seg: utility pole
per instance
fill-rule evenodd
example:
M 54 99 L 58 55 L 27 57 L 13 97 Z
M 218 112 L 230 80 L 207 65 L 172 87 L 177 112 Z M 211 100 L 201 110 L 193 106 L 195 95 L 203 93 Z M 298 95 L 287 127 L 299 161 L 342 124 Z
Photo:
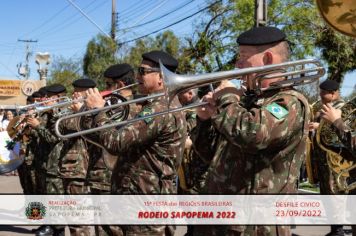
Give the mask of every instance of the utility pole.
M 26 54 L 25 58 L 26 58 L 25 66 L 23 67 L 21 63 L 18 66 L 18 73 L 22 76 L 27 80 L 29 77 L 30 72 L 29 67 L 29 59 L 32 54 L 32 52 L 30 50 L 30 43 L 36 43 L 39 41 L 35 40 L 30 40 L 18 39 L 18 42 L 22 42 L 26 43 Z
M 255 27 L 266 26 L 267 24 L 267 0 L 255 0 Z
M 116 33 L 117 23 L 117 19 L 118 13 L 116 11 L 116 0 L 112 0 L 112 18 L 111 22 L 112 20 L 111 27 L 111 37 L 114 41 L 116 38 Z

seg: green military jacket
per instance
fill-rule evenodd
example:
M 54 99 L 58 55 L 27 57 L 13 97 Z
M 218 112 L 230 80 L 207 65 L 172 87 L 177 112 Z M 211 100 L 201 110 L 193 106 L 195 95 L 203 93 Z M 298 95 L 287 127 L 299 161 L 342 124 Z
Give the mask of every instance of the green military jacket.
M 117 193 L 126 194 L 143 194 L 176 193 L 176 184 L 177 170 L 180 164 L 184 150 L 184 146 L 186 137 L 186 122 L 183 112 L 177 112 L 146 119 L 129 124 L 117 130 L 104 130 L 100 132 L 100 141 L 110 153 L 120 156 L 116 168 L 117 175 L 113 178 L 113 191 Z M 158 98 L 143 105 L 142 110 L 136 117 L 141 117 L 166 110 L 169 104 L 165 98 Z M 98 126 L 108 121 L 105 113 L 101 113 L 96 116 L 96 122 Z M 171 108 L 178 107 L 178 101 L 177 99 L 171 104 Z
M 306 155 L 306 139 L 308 132 L 309 106 L 304 96 L 293 90 L 264 93 L 264 97 L 245 96 L 240 103 L 236 96 L 231 94 L 222 96 L 217 102 L 219 112 L 208 121 L 198 122 L 199 133 L 195 139 L 195 149 L 208 159 L 212 159 L 209 169 L 205 189 L 205 193 L 236 194 L 291 193 L 297 192 L 296 184 L 298 179 L 300 167 Z M 219 133 L 212 139 L 216 142 L 213 146 L 208 141 L 211 136 L 208 132 L 213 130 Z

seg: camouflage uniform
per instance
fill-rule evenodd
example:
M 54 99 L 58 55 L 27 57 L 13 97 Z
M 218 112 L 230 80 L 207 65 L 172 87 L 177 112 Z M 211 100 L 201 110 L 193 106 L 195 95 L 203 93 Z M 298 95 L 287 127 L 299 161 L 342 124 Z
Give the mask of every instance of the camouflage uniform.
M 323 143 L 327 142 L 328 137 L 331 132 L 331 125 L 325 124 L 322 129 L 317 130 L 313 140 L 313 147 L 312 154 L 316 164 L 318 177 L 320 186 L 320 194 L 333 194 L 338 193 L 334 179 L 333 174 L 328 164 L 326 156 L 327 155 L 325 151 L 321 149 L 318 143 L 317 138 L 318 134 L 320 137 L 320 142 Z M 335 108 L 340 108 L 345 104 L 344 100 L 340 99 L 332 102 L 332 106 Z M 321 121 L 320 115 L 316 115 L 315 121 L 320 123 Z M 322 104 L 320 103 L 317 110 L 321 109 Z
M 327 122 L 321 121 L 316 135 L 319 140 L 319 147 L 320 156 L 324 158 L 328 169 L 329 177 L 327 180 L 326 184 L 331 194 L 335 193 L 340 194 L 344 193 L 344 189 L 339 187 L 336 183 L 336 177 L 340 171 L 340 170 L 345 169 L 352 165 L 352 162 L 355 161 L 355 147 L 354 149 L 355 136 L 352 130 L 356 129 L 355 116 L 355 99 L 345 103 L 341 100 L 335 101 L 332 105 L 336 108 L 340 108 L 342 112 L 341 119 L 337 120 L 333 125 Z M 344 175 L 339 179 L 346 184 L 348 176 Z M 351 178 L 353 178 L 355 170 L 351 171 Z
M 217 100 L 218 113 L 209 120 L 200 123 L 198 138 L 199 142 L 195 143 L 195 148 L 212 160 L 209 168 L 205 192 L 212 194 L 271 194 L 296 193 L 299 171 L 306 154 L 306 140 L 308 132 L 309 106 L 304 96 L 293 90 L 265 92 L 261 98 L 254 95 L 246 95 L 240 103 L 235 95 L 227 94 Z M 290 235 L 289 227 L 263 226 L 213 226 L 207 227 L 197 227 L 193 235 L 277 235 L 277 229 L 279 235 Z M 209 147 L 214 147 L 209 142 L 209 129 L 212 125 L 219 133 L 215 149 L 205 150 Z M 207 143 L 203 144 L 205 139 Z
M 38 153 L 34 159 L 37 177 L 36 175 L 36 183 L 38 183 L 38 187 L 42 194 L 49 193 L 56 193 L 60 194 L 60 192 L 48 191 L 47 179 L 49 178 L 48 175 L 52 177 L 53 173 L 52 168 L 50 164 L 53 157 L 56 149 L 56 145 L 59 141 L 59 140 L 52 130 L 55 122 L 55 118 L 53 117 L 52 113 L 45 112 L 40 118 L 40 125 L 34 129 L 38 136 L 39 141 L 38 146 Z
M 112 155 L 105 150 L 103 150 L 94 146 L 93 150 L 90 154 L 88 173 L 88 184 L 90 188 L 90 193 L 95 194 L 110 194 L 112 190 L 111 188 L 113 176 L 118 176 L 118 172 L 120 168 L 117 166 L 118 155 Z M 122 230 L 120 226 L 108 225 L 95 225 L 95 231 L 96 235 L 103 236 L 107 236 L 114 235 L 118 236 L 123 234 Z M 128 119 L 132 118 L 138 113 L 140 108 L 136 105 L 133 102 L 130 106 L 130 111 Z M 129 96 L 131 97 L 126 97 L 127 100 L 132 100 L 134 96 Z M 97 137 L 93 138 L 97 140 L 94 142 L 99 142 Z
M 35 185 L 34 173 L 34 169 L 32 165 L 34 156 L 32 152 L 30 152 L 29 147 L 30 142 L 32 142 L 32 140 L 27 140 L 29 141 L 21 141 L 20 146 L 21 144 L 20 155 L 24 157 L 24 161 L 17 169 L 20 181 L 21 186 L 24 194 L 34 194 L 36 186 Z
M 185 150 L 181 166 L 179 172 L 180 184 L 179 193 L 186 194 L 196 194 L 200 192 L 204 184 L 207 171 L 209 164 L 210 163 L 196 153 L 193 147 L 186 147 Z M 187 131 L 191 139 L 195 132 L 196 125 L 197 123 L 196 112 L 191 110 L 187 110 L 185 115 L 187 123 Z M 184 182 L 180 182 L 182 178 L 184 178 Z
M 177 192 L 176 180 L 177 174 L 177 170 L 181 161 L 184 149 L 184 143 L 186 136 L 186 124 L 184 116 L 181 112 L 177 112 L 138 121 L 123 127 L 118 130 L 105 130 L 100 132 L 100 143 L 105 146 L 110 153 L 120 155 L 117 165 L 117 175 L 113 176 L 113 192 L 120 194 L 173 194 Z M 170 230 L 168 235 L 173 235 L 174 230 L 166 226 L 148 226 L 122 226 L 125 235 L 165 235 L 168 228 Z M 168 104 L 165 98 L 159 98 L 143 104 L 142 111 L 136 116 L 140 117 L 162 111 L 167 109 Z M 98 126 L 109 121 L 106 115 L 103 111 L 97 115 L 95 119 Z M 176 99 L 171 105 L 171 107 L 179 106 Z
M 332 126 L 336 132 L 337 135 L 342 143 L 353 155 L 353 157 L 356 157 L 356 132 L 356 116 L 355 112 L 353 112 L 348 119 L 349 122 L 351 121 L 351 123 L 344 123 L 342 118 L 335 121 L 332 125 Z M 350 112 L 355 110 L 356 108 L 356 96 L 355 98 L 349 102 L 348 103 Z

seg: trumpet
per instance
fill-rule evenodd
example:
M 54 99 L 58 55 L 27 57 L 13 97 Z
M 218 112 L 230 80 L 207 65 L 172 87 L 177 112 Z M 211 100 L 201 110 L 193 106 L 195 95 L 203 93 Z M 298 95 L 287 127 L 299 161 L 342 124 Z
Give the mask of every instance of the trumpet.
M 133 84 L 125 86 L 115 90 L 109 91 L 104 91 L 100 92 L 103 97 L 105 100 L 107 105 L 110 106 L 114 104 L 117 104 L 126 101 L 124 97 L 119 94 L 119 91 L 133 87 L 138 85 L 138 83 L 133 83 Z M 52 106 L 52 109 L 57 108 L 65 108 L 60 112 L 59 112 L 54 116 L 58 117 L 62 117 L 67 116 L 74 113 L 71 111 L 70 106 L 76 103 L 80 103 L 84 102 L 86 98 L 84 96 L 83 98 L 75 99 L 70 99 L 67 101 L 62 103 L 56 104 Z M 121 116 L 117 110 L 113 110 L 109 112 L 111 118 L 115 120 L 119 119 Z M 128 110 L 127 112 L 124 113 L 128 113 Z
M 258 67 L 230 70 L 232 71 L 217 72 L 199 75 L 179 75 L 170 71 L 160 63 L 161 72 L 164 82 L 165 88 L 164 92 L 124 102 L 114 105 L 82 112 L 59 118 L 55 125 L 55 131 L 58 137 L 65 139 L 84 135 L 103 130 L 125 125 L 142 120 L 171 113 L 199 107 L 208 104 L 205 102 L 195 103 L 183 107 L 172 109 L 169 107 L 173 99 L 178 93 L 191 89 L 228 79 L 242 79 L 242 77 L 250 74 L 257 73 L 263 74 L 263 76 L 256 77 L 256 81 L 259 86 L 255 91 L 258 94 L 270 90 L 302 85 L 308 84 L 314 82 L 325 74 L 325 70 L 317 59 L 303 59 L 305 60 L 292 61 L 283 63 Z M 166 111 L 156 113 L 145 116 L 139 117 L 133 119 L 110 123 L 102 126 L 65 135 L 61 133 L 60 134 L 59 125 L 64 120 L 86 115 L 96 114 L 102 111 L 128 105 L 134 103 L 140 103 L 151 99 L 155 99 L 164 96 L 167 98 L 169 104 Z M 276 78 L 278 77 L 292 77 L 292 78 L 274 83 L 265 89 L 260 86 L 262 80 L 267 79 Z M 277 71 L 286 71 L 284 72 L 278 73 L 278 75 L 271 75 Z M 299 66 L 303 67 L 300 69 L 296 68 Z M 304 68 L 308 66 L 309 68 Z
M 35 103 L 23 106 L 18 107 L 17 109 L 20 110 L 27 110 L 34 109 L 40 111 L 41 111 L 41 109 L 45 107 L 44 105 L 49 102 L 58 102 L 62 100 L 65 102 L 70 100 L 70 98 L 66 96 L 63 96 L 61 97 L 50 99 L 43 101 L 39 102 L 35 102 Z M 40 108 L 41 106 L 42 108 Z

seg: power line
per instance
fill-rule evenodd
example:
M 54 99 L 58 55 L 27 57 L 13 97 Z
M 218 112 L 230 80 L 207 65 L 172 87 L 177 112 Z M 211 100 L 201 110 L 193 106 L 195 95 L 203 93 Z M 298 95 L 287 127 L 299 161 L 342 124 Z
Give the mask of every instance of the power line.
M 40 25 L 34 29 L 24 34 L 22 37 L 29 34 L 34 32 L 41 28 L 50 22 L 54 19 L 61 13 L 71 5 L 66 5 L 65 7 L 60 10 L 47 20 Z
M 191 3 L 195 1 L 196 0 L 191 0 L 189 1 L 188 2 L 184 4 L 179 6 L 173 10 L 169 12 L 157 17 L 153 19 L 138 25 L 133 26 L 122 29 L 120 30 L 123 31 L 131 29 L 136 28 L 152 23 L 165 17 L 183 8 Z
M 169 0 L 165 0 L 163 1 L 157 5 L 157 6 L 152 9 L 142 17 L 140 17 L 142 18 L 138 20 L 132 25 L 134 26 L 130 28 L 134 28 L 136 26 L 134 25 L 138 23 L 148 16 L 158 8 L 160 7 L 168 1 Z
M 72 24 L 81 18 L 81 16 L 77 17 L 79 15 L 76 13 L 68 17 L 63 21 L 59 22 L 59 24 L 56 24 L 50 28 L 45 30 L 45 31 L 40 32 L 36 37 L 42 39 L 51 35 L 52 32 L 57 32 L 62 29 Z M 82 9 L 85 9 L 89 7 L 97 1 L 93 0 Z M 44 34 L 46 35 L 43 37 L 39 37 L 39 35 L 43 35 Z M 94 8 L 97 9 L 97 8 L 98 7 Z M 99 3 L 102 4 L 104 3 Z
M 102 30 L 100 26 L 95 23 L 84 11 L 71 0 L 67 0 L 70 4 L 74 6 L 79 12 L 93 24 L 105 35 L 109 37 L 110 37 L 110 35 L 106 33 L 106 32 Z
M 165 29 L 182 22 L 204 11 L 208 9 L 214 5 L 219 2 L 221 2 L 221 0 L 219 0 L 202 9 L 190 15 L 179 20 L 164 27 L 154 31 L 142 36 L 138 37 L 134 39 L 128 40 L 117 44 L 120 46 L 124 44 L 132 42 L 146 37 L 159 32 L 160 31 Z

